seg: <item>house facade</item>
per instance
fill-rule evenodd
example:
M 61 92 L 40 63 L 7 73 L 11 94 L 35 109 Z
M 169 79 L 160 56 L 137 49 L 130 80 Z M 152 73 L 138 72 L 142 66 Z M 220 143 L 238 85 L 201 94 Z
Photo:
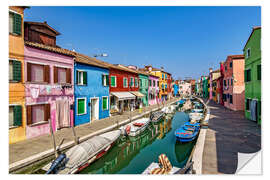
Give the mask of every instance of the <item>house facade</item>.
M 10 6 L 9 9 L 9 143 L 13 143 L 21 141 L 26 139 L 26 131 L 25 133 L 26 125 L 26 114 L 25 103 L 24 70 L 23 72 L 24 66 L 24 28 L 23 24 L 24 14 L 25 7 Z
M 176 97 L 180 96 L 179 91 L 179 82 L 177 79 L 173 84 L 173 96 Z
M 122 65 L 111 65 L 109 70 L 110 90 L 110 109 L 111 113 L 113 113 L 117 112 L 121 114 L 125 111 L 128 111 L 133 110 L 141 104 L 141 98 L 145 96 L 139 92 L 139 79 L 138 74 L 136 71 L 126 67 Z
M 245 96 L 245 91 L 244 74 L 245 62 L 244 55 L 232 55 L 227 57 L 226 61 L 224 63 L 224 77 L 223 84 L 224 94 L 226 95 L 226 99 L 224 99 L 224 106 L 230 109 L 235 111 L 244 110 L 244 108 L 245 102 L 244 104 Z
M 63 49 L 56 46 L 56 36 L 60 34 L 45 22 L 43 23 L 31 22 L 25 22 L 25 37 L 24 56 L 25 94 L 26 115 L 27 119 L 26 126 L 26 138 L 31 138 L 50 133 L 50 127 L 54 131 L 66 127 L 71 127 L 73 124 L 73 111 L 72 107 L 74 102 L 73 73 L 73 65 L 74 57 L 72 51 Z M 50 126 L 49 119 L 51 122 L 52 126 Z
M 147 101 L 149 101 L 149 105 L 153 105 L 158 104 L 160 103 L 159 94 L 159 78 L 160 77 L 156 76 L 149 74 L 149 82 L 151 82 L 151 84 L 149 84 L 148 93 L 149 100 Z
M 190 96 L 191 94 L 191 83 L 189 83 L 185 81 L 180 81 L 179 84 L 179 90 L 180 96 Z
M 143 97 L 142 98 L 142 104 L 143 106 L 147 106 L 149 105 L 149 101 L 148 90 L 149 86 L 152 85 L 153 81 L 148 78 L 148 74 L 144 72 L 138 72 L 139 74 L 138 73 L 139 81 L 139 89 L 140 93 L 141 93 L 145 96 Z
M 224 71 L 224 65 L 223 67 L 224 62 L 220 62 L 220 66 L 219 71 L 220 69 L 220 75 L 217 79 L 217 103 L 218 103 L 222 105 L 224 105 L 224 101 L 223 101 L 225 98 L 225 94 L 223 92 L 223 87 Z
M 261 27 L 254 27 L 251 33 L 249 38 L 246 43 L 243 52 L 244 50 L 245 60 L 245 117 L 248 119 L 255 121 L 259 124 L 261 124 Z
M 202 97 L 204 98 L 208 98 L 209 97 L 208 84 L 208 77 L 206 76 L 202 76 Z
M 74 108 L 74 122 L 75 126 L 91 122 L 108 117 L 110 113 L 109 100 L 109 67 L 104 63 L 94 58 L 89 57 L 81 54 L 80 53 L 76 53 L 74 68 L 74 101 L 75 99 Z

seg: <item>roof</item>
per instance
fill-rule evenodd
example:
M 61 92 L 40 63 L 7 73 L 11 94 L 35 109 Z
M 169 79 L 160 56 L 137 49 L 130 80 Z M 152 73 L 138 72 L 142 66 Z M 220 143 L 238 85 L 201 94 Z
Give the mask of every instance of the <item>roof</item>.
M 42 22 L 36 22 L 28 21 L 24 21 L 24 23 L 29 24 L 37 25 L 44 26 L 48 28 L 53 31 L 56 35 L 60 35 L 60 33 L 50 26 L 48 25 L 46 21 Z
M 119 64 L 111 64 L 110 67 L 111 68 L 115 69 L 129 72 L 134 73 L 138 74 L 137 73 L 137 71 L 129 68 L 123 65 Z
M 159 71 L 169 74 L 170 75 L 172 74 L 161 69 L 155 68 L 151 66 L 144 66 L 146 67 L 139 69 L 141 70 L 148 71 L 147 67 L 151 67 L 153 69 L 150 71 Z
M 74 52 L 76 58 L 75 59 L 76 62 L 82 63 L 90 65 L 99 67 L 104 68 L 109 68 L 111 64 L 105 62 L 97 59 L 95 58 L 90 57 L 76 52 Z
M 244 49 L 242 50 L 244 50 L 248 42 L 253 34 L 255 30 L 260 29 L 261 29 L 261 26 L 256 26 L 252 28 L 252 31 L 246 43 L 245 44 Z
M 74 56 L 74 52 L 69 50 L 58 47 L 50 46 L 38 43 L 28 41 L 24 41 L 25 45 L 26 45 L 37 48 L 53 52 L 62 54 L 72 56 Z
M 231 57 L 229 58 L 236 59 L 244 59 L 245 58 L 243 54 L 239 55 L 229 55 L 228 58 Z

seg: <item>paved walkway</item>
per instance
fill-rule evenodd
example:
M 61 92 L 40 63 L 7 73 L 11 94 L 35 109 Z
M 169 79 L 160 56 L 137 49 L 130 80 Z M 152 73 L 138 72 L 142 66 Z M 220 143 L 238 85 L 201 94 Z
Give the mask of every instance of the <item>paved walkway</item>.
M 256 123 L 249 120 L 245 119 L 244 112 L 237 112 L 227 109 L 221 106 L 212 101 L 207 103 L 207 104 L 210 109 L 209 129 L 207 131 L 205 140 L 203 156 L 202 163 L 202 174 L 234 174 L 237 168 L 238 158 L 238 153 L 255 153 L 261 149 L 261 128 Z
M 9 164 L 25 159 L 31 156 L 36 155 L 42 152 L 52 149 L 53 147 L 52 137 L 49 135 L 41 136 L 23 141 L 9 145 Z M 127 120 L 131 113 L 131 118 L 144 112 L 151 111 L 151 110 L 162 106 L 154 105 L 147 107 L 143 108 L 142 112 L 138 110 L 131 112 L 126 112 L 122 115 L 118 115 L 103 119 L 86 124 L 78 126 L 74 128 L 76 133 L 77 137 L 82 137 L 97 131 L 103 129 L 120 122 Z M 69 129 L 64 129 L 60 130 L 55 133 L 56 145 L 60 143 L 63 138 L 65 138 L 64 144 L 65 143 L 74 141 L 73 133 L 71 128 L 67 128 Z M 171 103 L 177 99 L 172 99 L 165 104 Z

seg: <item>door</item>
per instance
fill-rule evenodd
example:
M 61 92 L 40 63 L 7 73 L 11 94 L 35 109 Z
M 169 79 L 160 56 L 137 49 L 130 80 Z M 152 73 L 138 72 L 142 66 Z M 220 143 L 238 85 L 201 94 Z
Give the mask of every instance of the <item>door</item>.
M 99 99 L 97 98 L 91 98 L 90 101 L 91 102 L 90 109 L 90 117 L 91 121 L 98 120 L 99 118 Z

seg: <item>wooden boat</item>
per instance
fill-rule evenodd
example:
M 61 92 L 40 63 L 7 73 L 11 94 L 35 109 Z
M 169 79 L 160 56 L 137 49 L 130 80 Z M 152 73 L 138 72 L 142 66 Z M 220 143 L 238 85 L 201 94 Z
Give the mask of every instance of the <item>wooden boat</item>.
M 162 111 L 156 111 L 158 112 L 153 112 L 151 116 L 150 117 L 151 121 L 154 123 L 159 122 L 162 118 L 163 116 L 164 118 L 165 113 Z
M 189 142 L 194 140 L 197 136 L 199 132 L 200 127 L 199 123 L 192 124 L 188 122 L 189 123 L 186 123 L 179 128 L 175 131 L 176 140 L 182 142 Z
M 190 120 L 196 120 L 198 122 L 202 120 L 203 118 L 203 113 L 189 113 L 189 116 Z
M 79 172 L 91 164 L 91 163 L 100 158 L 111 148 L 120 135 L 120 130 L 116 130 L 114 131 L 109 132 L 99 135 L 95 136 L 90 139 L 89 139 L 82 143 L 75 146 L 70 149 L 65 153 L 60 154 L 58 158 L 41 169 L 46 170 L 47 174 L 74 174 Z
M 136 136 L 145 130 L 147 126 L 148 126 L 150 122 L 150 118 L 140 118 L 142 119 L 135 120 L 135 121 L 128 124 L 120 128 L 121 130 L 121 134 L 127 135 L 130 136 Z
M 203 111 L 203 109 L 192 109 L 191 112 L 194 113 L 202 113 Z

